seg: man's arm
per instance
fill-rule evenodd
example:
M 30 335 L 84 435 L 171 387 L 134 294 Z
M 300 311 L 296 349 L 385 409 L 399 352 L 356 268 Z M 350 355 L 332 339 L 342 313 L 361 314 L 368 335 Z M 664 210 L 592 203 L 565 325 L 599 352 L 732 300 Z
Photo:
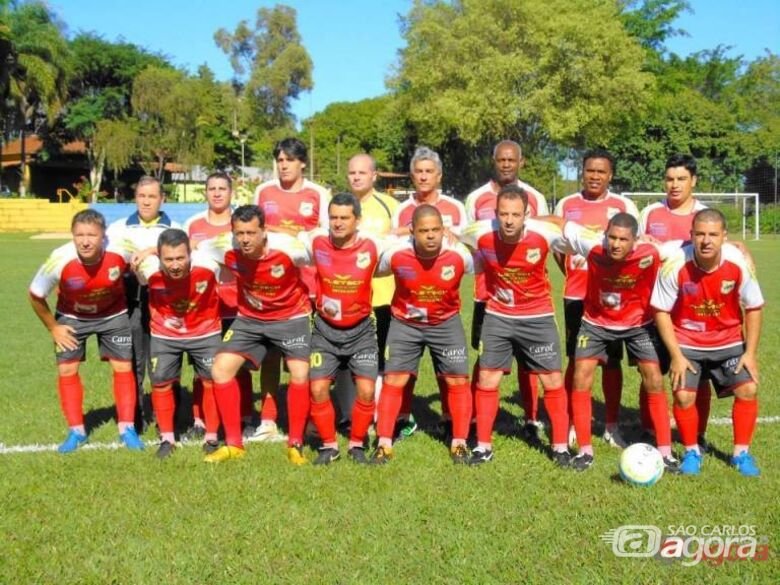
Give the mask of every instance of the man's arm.
M 669 372 L 671 380 L 672 392 L 681 387 L 684 382 L 686 371 L 690 371 L 696 374 L 696 370 L 693 366 L 684 356 L 677 341 L 671 317 L 669 313 L 662 311 L 656 311 L 655 316 L 655 321 L 658 332 L 670 355 L 671 361 Z
M 758 347 L 762 323 L 762 309 L 746 310 L 745 319 L 745 352 L 741 357 L 735 369 L 735 373 L 739 373 L 743 367 L 746 369 L 756 383 L 759 383 L 759 378 L 757 354 Z
M 49 307 L 46 299 L 29 294 L 30 302 L 34 312 L 50 333 L 56 346 L 59 351 L 78 349 L 78 343 L 74 334 L 75 332 L 73 328 L 67 325 L 59 324 L 56 320 Z

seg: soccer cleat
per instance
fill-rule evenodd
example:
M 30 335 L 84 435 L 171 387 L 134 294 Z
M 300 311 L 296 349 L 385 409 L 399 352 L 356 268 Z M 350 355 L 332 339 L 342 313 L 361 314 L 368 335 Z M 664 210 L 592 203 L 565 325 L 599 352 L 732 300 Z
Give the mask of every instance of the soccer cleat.
M 710 452 L 712 448 L 706 439 L 705 434 L 700 434 L 697 438 L 700 450 L 702 454 L 706 454 Z
M 567 450 L 565 451 L 554 451 L 552 454 L 552 460 L 558 467 L 562 468 L 566 468 L 570 466 L 572 458 L 571 453 Z
M 488 462 L 493 459 L 493 453 L 492 449 L 477 446 L 472 452 L 471 456 L 468 461 L 468 465 L 480 465 Z
M 328 465 L 340 459 L 340 454 L 338 449 L 322 447 L 319 450 L 317 458 L 313 462 L 314 465 Z
M 198 425 L 194 425 L 188 429 L 181 438 L 182 442 L 197 442 L 202 441 L 205 435 L 205 427 Z
M 691 449 L 684 453 L 679 469 L 680 473 L 687 475 L 697 475 L 700 473 L 702 464 L 702 455 L 698 453 L 695 450 Z
M 742 451 L 740 454 L 731 458 L 731 464 L 734 465 L 741 475 L 748 477 L 756 477 L 760 475 L 760 471 L 754 459 L 748 451 Z
M 213 453 L 220 448 L 219 442 L 215 440 L 216 441 L 204 441 L 202 448 L 203 452 L 207 455 Z
M 579 472 L 584 471 L 590 468 L 593 464 L 594 458 L 591 454 L 581 453 L 575 457 L 571 459 L 570 463 L 570 467 L 574 470 Z
M 133 450 L 143 450 L 145 446 L 143 442 L 139 437 L 133 427 L 128 427 L 125 432 L 120 435 L 120 440 L 128 449 Z
M 668 457 L 663 457 L 664 470 L 667 473 L 675 475 L 680 474 L 680 463 L 677 459 L 672 456 Z
M 387 463 L 394 458 L 393 448 L 387 446 L 379 445 L 371 456 L 370 460 L 370 464 L 377 465 L 383 465 Z
M 450 452 L 451 459 L 454 464 L 459 465 L 464 464 L 462 465 L 468 464 L 470 459 L 468 450 L 466 446 L 467 445 L 459 444 L 451 447 Z
M 605 429 L 603 436 L 603 440 L 613 447 L 621 449 L 625 449 L 628 445 L 628 444 L 617 429 L 610 431 Z
M 395 440 L 399 441 L 412 436 L 418 428 L 414 415 L 410 414 L 408 419 L 398 419 L 396 423 L 394 431 L 395 435 Z
M 88 437 L 74 430 L 70 430 L 65 440 L 58 448 L 58 452 L 64 454 L 73 452 L 80 446 L 87 442 Z
M 287 450 L 288 458 L 289 462 L 296 466 L 300 466 L 304 465 L 308 463 L 308 461 L 303 454 L 303 449 L 302 445 L 298 444 L 294 444 L 289 446 Z
M 572 424 L 569 429 L 568 438 L 568 444 L 569 448 L 573 448 L 578 445 L 577 444 L 577 439 L 575 427 Z
M 245 456 L 246 452 L 244 448 L 231 445 L 224 445 L 204 457 L 204 462 L 211 463 L 219 463 L 227 460 L 240 458 Z
M 273 422 L 263 422 L 258 427 L 254 428 L 250 426 L 245 429 L 244 436 L 244 440 L 248 442 L 268 442 L 272 443 L 286 441 L 287 437 L 279 431 L 278 426 Z
M 163 441 L 160 445 L 156 453 L 156 457 L 162 460 L 170 457 L 175 449 L 175 445 L 167 441 Z
M 365 448 L 356 446 L 348 449 L 348 457 L 354 462 L 360 464 L 368 464 L 369 461 L 365 453 Z

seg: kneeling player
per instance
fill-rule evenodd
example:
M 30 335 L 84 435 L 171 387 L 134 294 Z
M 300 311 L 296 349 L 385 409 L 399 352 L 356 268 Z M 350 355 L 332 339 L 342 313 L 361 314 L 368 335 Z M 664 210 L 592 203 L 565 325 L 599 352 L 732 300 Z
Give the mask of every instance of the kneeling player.
M 36 314 L 49 331 L 54 342 L 58 367 L 58 384 L 61 406 L 70 429 L 68 436 L 58 449 L 60 453 L 70 453 L 88 440 L 83 417 L 83 388 L 79 373 L 79 363 L 85 359 L 87 338 L 93 334 L 97 335 L 101 358 L 110 362 L 113 372 L 113 385 L 120 439 L 129 449 L 140 450 L 144 447 L 134 428 L 136 397 L 135 378 L 132 367 L 132 345 L 123 278 L 131 254 L 120 247 L 105 247 L 105 217 L 93 210 L 83 210 L 74 215 L 71 228 L 74 241 L 56 249 L 38 271 L 29 288 L 30 301 Z M 51 313 L 46 298 L 56 287 L 58 291 L 56 317 Z
M 722 213 L 715 209 L 706 209 L 695 213 L 692 226 L 692 242 L 667 260 L 662 268 L 653 291 L 651 303 L 656 310 L 656 325 L 671 357 L 670 373 L 674 395 L 674 415 L 685 450 L 680 469 L 683 474 L 699 474 L 702 463 L 701 449 L 697 442 L 698 414 L 695 407 L 696 393 L 702 379 L 707 377 L 712 383 L 719 398 L 735 395 L 732 411 L 734 446 L 732 463 L 743 476 L 758 476 L 760 472 L 749 450 L 757 420 L 758 404 L 757 395 L 758 373 L 757 355 L 764 300 L 759 286 L 743 254 L 735 247 L 725 242 L 727 233 L 726 221 Z
M 148 283 L 151 337 L 150 351 L 151 361 L 150 376 L 153 388 L 152 403 L 162 441 L 156 455 L 163 460 L 171 455 L 175 446 L 174 425 L 175 403 L 172 385 L 180 379 L 183 354 L 187 353 L 203 386 L 203 404 L 205 413 L 206 451 L 215 446 L 219 421 L 215 406 L 210 370 L 216 353 L 221 345 L 221 326 L 216 276 L 220 266 L 211 259 L 191 255 L 188 235 L 182 230 L 168 229 L 158 237 L 158 256 L 149 256 L 140 267 L 141 277 Z
M 454 463 L 465 463 L 469 460 L 466 444 L 471 413 L 471 399 L 468 381 L 468 357 L 465 335 L 459 314 L 460 306 L 459 285 L 464 274 L 474 271 L 472 257 L 462 245 L 443 245 L 444 227 L 440 212 L 434 206 L 423 204 L 415 209 L 412 219 L 412 239 L 384 253 L 381 258 L 377 274 L 393 274 L 396 286 L 391 308 L 392 318 L 387 340 L 385 372 L 382 391 L 379 399 L 377 424 L 378 446 L 372 457 L 372 463 L 383 464 L 393 457 L 392 441 L 395 424 L 402 403 L 404 387 L 411 375 L 417 374 L 420 359 L 427 346 L 437 366 L 437 370 L 446 383 L 453 430 L 451 457 Z

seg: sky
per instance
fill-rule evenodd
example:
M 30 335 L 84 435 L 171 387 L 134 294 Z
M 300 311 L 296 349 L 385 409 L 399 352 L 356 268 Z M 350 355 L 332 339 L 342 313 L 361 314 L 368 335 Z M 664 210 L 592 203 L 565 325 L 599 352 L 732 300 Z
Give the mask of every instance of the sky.
M 330 103 L 340 101 L 355 101 L 384 94 L 386 78 L 397 61 L 398 51 L 403 45 L 399 27 L 400 17 L 408 12 L 412 0 L 279 0 L 297 10 L 299 32 L 314 64 L 314 89 L 293 104 L 293 111 L 299 121 L 322 110 Z M 257 0 L 134 0 L 126 2 L 99 0 L 48 0 L 50 5 L 65 23 L 69 35 L 92 31 L 111 41 L 122 39 L 167 56 L 173 64 L 194 72 L 204 62 L 215 72 L 218 79 L 229 80 L 232 72 L 228 59 L 214 44 L 213 33 L 221 27 L 232 31 L 240 20 L 247 19 L 252 23 L 259 6 L 272 7 L 277 1 Z M 673 38 L 667 42 L 668 49 L 683 56 L 701 50 L 714 48 L 720 44 L 733 47 L 729 54 L 751 60 L 764 54 L 766 49 L 780 54 L 780 0 L 690 0 L 694 11 L 679 18 L 676 25 L 686 30 L 690 36 Z

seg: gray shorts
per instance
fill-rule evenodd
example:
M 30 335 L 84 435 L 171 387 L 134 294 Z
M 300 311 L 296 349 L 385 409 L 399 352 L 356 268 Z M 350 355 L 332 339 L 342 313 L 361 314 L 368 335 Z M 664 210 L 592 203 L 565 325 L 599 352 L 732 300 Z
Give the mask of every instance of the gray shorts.
M 680 348 L 684 356 L 698 372 L 686 372 L 683 389 L 692 392 L 696 392 L 702 379 L 710 379 L 719 398 L 731 396 L 735 388 L 754 381 L 746 369 L 742 368 L 739 374 L 734 373 L 737 364 L 744 352 L 744 346 L 741 345 L 717 350 L 699 350 L 684 347 Z
M 211 369 L 216 353 L 222 345 L 220 334 L 216 333 L 207 337 L 195 339 L 165 339 L 152 336 L 150 346 L 150 380 L 153 386 L 163 386 L 178 380 L 181 374 L 183 355 L 187 353 L 189 363 L 193 366 L 198 377 L 207 380 L 211 380 Z
M 309 315 L 285 321 L 264 321 L 238 316 L 223 337 L 221 346 L 217 353 L 230 353 L 239 355 L 249 362 L 251 369 L 258 369 L 263 360 L 271 347 L 276 347 L 286 360 L 295 360 L 309 362 L 311 336 Z
M 584 301 L 575 299 L 564 299 L 564 311 L 566 342 L 566 355 L 570 358 L 575 357 L 577 340 L 580 326 L 583 322 L 582 317 L 584 313 Z M 609 364 L 618 366 L 623 357 L 622 344 L 617 342 L 613 342 L 607 346 L 607 355 Z
M 333 379 L 339 368 L 347 367 L 355 378 L 363 378 L 375 380 L 378 374 L 378 347 L 376 330 L 372 318 L 368 317 L 351 328 L 337 328 L 330 325 L 317 314 L 314 318 L 312 334 L 310 365 L 310 379 Z
M 511 371 L 513 356 L 528 373 L 560 372 L 562 360 L 560 342 L 555 318 L 551 316 L 523 319 L 513 319 L 489 313 L 485 315 L 480 344 L 480 352 L 479 365 L 481 369 Z
M 436 366 L 436 374 L 444 376 L 467 376 L 469 372 L 468 363 L 468 354 L 463 326 L 459 315 L 455 315 L 446 321 L 437 325 L 410 325 L 393 317 L 390 324 L 385 355 L 385 374 L 394 373 L 406 373 L 416 376 L 418 371 L 420 358 L 427 346 Z
M 583 321 L 579 329 L 575 354 L 575 360 L 595 360 L 605 365 L 610 357 L 609 348 L 616 343 L 624 343 L 631 364 L 646 362 L 658 364 L 664 374 L 668 369 L 668 354 L 664 345 L 657 333 L 656 328 L 651 324 L 623 330 L 615 330 L 599 326 Z
M 91 334 L 97 335 L 100 355 L 102 360 L 131 361 L 133 356 L 132 351 L 132 338 L 129 317 L 124 313 L 107 319 L 93 320 L 78 319 L 58 314 L 56 318 L 58 324 L 71 326 L 74 330 L 74 334 L 79 346 L 73 350 L 58 351 L 55 346 L 57 364 L 86 360 L 86 342 Z

